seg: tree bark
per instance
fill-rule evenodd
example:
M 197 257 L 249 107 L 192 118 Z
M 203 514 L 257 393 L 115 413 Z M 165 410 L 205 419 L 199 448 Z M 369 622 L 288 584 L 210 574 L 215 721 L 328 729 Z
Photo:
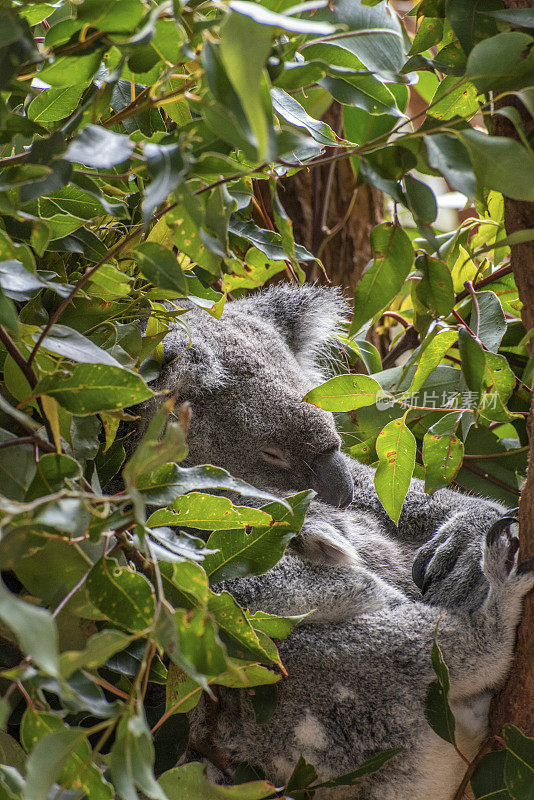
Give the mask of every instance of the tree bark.
M 293 221 L 295 240 L 302 244 L 323 262 L 328 277 L 328 281 L 318 266 L 313 267 L 308 278 L 321 283 L 328 282 L 354 291 L 364 269 L 372 256 L 369 239 L 372 228 L 383 221 L 383 195 L 373 187 L 366 185 L 357 187 L 350 159 L 344 158 L 337 161 L 311 169 L 306 169 L 282 182 L 283 188 L 281 198 L 288 214 Z M 342 121 L 341 106 L 334 102 L 323 118 L 337 133 L 342 134 Z
M 534 591 L 525 598 L 522 618 L 518 631 L 515 658 L 508 681 L 493 701 L 490 721 L 492 733 L 500 735 L 504 723 L 511 722 L 528 735 L 534 736 Z M 521 494 L 519 509 L 519 520 L 520 558 L 534 557 L 534 393 L 527 428 L 531 447 L 529 457 L 526 481 Z M 523 304 L 522 319 L 527 331 L 534 326 L 534 244 L 531 242 L 511 247 L 511 263 L 520 298 Z M 505 227 L 508 235 L 515 231 L 534 227 L 534 204 L 505 198 Z M 506 119 L 496 114 L 495 118 L 495 134 L 518 139 L 514 126 Z M 520 114 L 527 133 L 531 130 L 534 122 L 527 110 L 519 101 L 507 96 L 504 105 L 515 105 Z M 504 0 L 507 8 L 531 8 L 530 0 Z

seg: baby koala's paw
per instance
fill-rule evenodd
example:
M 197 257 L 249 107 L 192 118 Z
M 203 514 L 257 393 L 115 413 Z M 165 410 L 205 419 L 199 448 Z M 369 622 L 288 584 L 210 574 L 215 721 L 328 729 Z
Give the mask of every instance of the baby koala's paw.
M 534 586 L 534 559 L 527 559 L 519 563 L 517 553 L 519 546 L 519 540 L 511 528 L 517 524 L 517 518 L 508 514 L 495 522 L 486 535 L 482 566 L 482 568 L 493 590 L 506 587 L 507 593 L 511 590 L 519 599 L 529 592 Z

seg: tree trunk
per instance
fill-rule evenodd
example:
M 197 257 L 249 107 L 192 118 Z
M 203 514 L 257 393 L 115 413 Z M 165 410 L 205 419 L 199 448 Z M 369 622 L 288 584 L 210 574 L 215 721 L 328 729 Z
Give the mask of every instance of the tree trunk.
M 503 723 L 512 722 L 527 735 L 534 736 L 534 594 L 532 591 L 525 600 L 522 618 L 518 632 L 515 658 L 508 682 L 494 700 L 491 715 L 491 729 L 494 734 L 500 735 Z M 519 509 L 520 531 L 520 559 L 534 557 L 534 393 L 527 428 L 531 447 L 526 480 L 521 496 Z M 511 263 L 520 298 L 523 304 L 522 316 L 526 331 L 534 326 L 534 244 L 531 242 L 511 247 Z M 523 202 L 505 198 L 505 227 L 508 235 L 515 231 L 534 227 L 534 203 Z M 517 139 L 515 129 L 508 119 L 495 115 L 495 133 Z M 527 133 L 531 130 L 534 122 L 525 107 L 517 100 L 508 96 L 504 99 L 506 105 L 514 104 L 519 111 Z M 508 8 L 531 8 L 530 0 L 504 0 Z
M 383 202 L 381 192 L 367 185 L 357 187 L 350 160 L 344 158 L 313 169 L 306 169 L 283 181 L 282 201 L 293 223 L 296 241 L 302 244 L 323 262 L 329 280 L 332 284 L 348 288 L 353 292 L 365 267 L 372 256 L 369 239 L 372 228 L 383 221 Z M 342 134 L 342 119 L 341 106 L 334 102 L 323 118 L 337 133 Z M 328 282 L 317 265 L 309 276 L 312 281 Z M 333 147 L 329 152 L 336 152 Z

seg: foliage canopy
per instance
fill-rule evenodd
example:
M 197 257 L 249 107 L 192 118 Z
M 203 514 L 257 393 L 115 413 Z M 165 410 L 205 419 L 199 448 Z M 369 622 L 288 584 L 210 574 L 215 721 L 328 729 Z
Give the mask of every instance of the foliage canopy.
M 212 685 L 257 688 L 256 713 L 264 720 L 283 668 L 273 639 L 285 638 L 299 620 L 243 611 L 229 593 L 216 594 L 209 585 L 247 569 L 258 573 L 275 564 L 303 521 L 308 493 L 251 510 L 205 492 L 229 488 L 246 498 L 258 492 L 215 467 L 181 468 L 187 447 L 181 426 L 158 413 L 138 450 L 124 468 L 125 492 L 109 496 L 105 488 L 126 462 L 125 447 L 117 433 L 129 407 L 150 397 L 169 320 L 182 318 L 181 297 L 219 318 L 226 302 L 278 275 L 302 282 L 315 256 L 295 241 L 280 189 L 282 177 L 342 158 L 351 158 L 357 187 L 369 182 L 391 198 L 391 218 L 372 231 L 373 259 L 356 290 L 354 315 L 339 346 L 354 369 L 313 390 L 305 399 L 338 413 L 349 453 L 377 466 L 376 489 L 389 515 L 397 520 L 412 473 L 424 477 L 429 493 L 452 482 L 515 503 L 525 467 L 526 419 L 533 368 L 509 260 L 509 245 L 534 238 L 533 229 L 505 235 L 502 196 L 534 202 L 534 156 L 515 101 L 534 111 L 534 12 L 506 10 L 501 1 L 423 0 L 402 20 L 391 6 L 375 0 L 315 0 L 295 6 L 292 0 L 209 2 L 202 0 L 86 0 L 79 2 L 5 2 L 0 13 L 0 355 L 3 383 L 0 397 L 1 557 L 8 585 L 0 584 L 5 696 L 0 705 L 0 797 L 43 800 L 49 796 L 92 799 L 179 796 L 256 798 L 313 791 L 315 772 L 301 759 L 286 790 L 252 777 L 243 767 L 234 790 L 211 786 L 197 763 L 173 769 L 188 744 L 187 712 Z M 478 770 L 472 783 L 476 795 L 527 798 L 530 743 L 512 726 L 506 730 L 507 754 L 492 754 L 491 774 Z M 477 205 L 454 231 L 441 229 L 434 189 L 438 177 Z M 406 363 L 388 369 L 366 335 L 379 322 L 383 331 L 400 324 Z M 429 722 L 450 741 L 446 669 L 435 653 L 441 707 L 429 709 Z M 342 105 L 343 129 L 336 132 L 320 118 L 333 101 Z M 493 136 L 493 113 L 505 116 L 515 128 L 516 138 Z M 336 781 L 349 784 L 393 755 L 387 752 Z M 170 531 L 184 520 L 211 535 L 206 541 Z M 426 109 L 410 119 L 407 105 L 414 86 Z M 165 686 L 165 700 L 151 703 L 151 687 Z M 148 318 L 143 338 L 136 321 Z

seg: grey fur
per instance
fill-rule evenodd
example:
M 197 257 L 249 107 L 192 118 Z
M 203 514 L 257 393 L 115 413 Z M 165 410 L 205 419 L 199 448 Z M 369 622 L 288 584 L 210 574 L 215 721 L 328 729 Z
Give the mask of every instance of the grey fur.
M 451 672 L 451 697 L 456 711 L 458 744 L 470 758 L 484 735 L 489 693 L 501 682 L 509 667 L 522 596 L 534 585 L 533 573 L 518 574 L 515 562 L 509 572 L 513 547 L 506 531 L 494 533 L 486 544 L 484 537 L 505 510 L 498 504 L 446 490 L 427 496 L 420 481 L 413 481 L 397 528 L 384 512 L 373 487 L 373 470 L 345 456 L 340 481 L 349 470 L 355 485 L 354 499 L 349 509 L 341 510 L 314 500 L 300 536 L 276 567 L 263 576 L 238 579 L 224 584 L 244 606 L 287 615 L 316 610 L 279 648 L 289 676 L 279 684 L 279 708 L 267 726 L 256 726 L 246 692 L 223 691 L 214 739 L 233 765 L 244 759 L 262 765 L 270 779 L 283 784 L 300 753 L 313 763 L 324 779 L 352 770 L 363 760 L 384 749 L 403 745 L 406 751 L 375 776 L 348 790 L 333 790 L 331 796 L 383 800 L 444 800 L 451 798 L 464 770 L 463 764 L 451 746 L 438 739 L 425 721 L 423 709 L 427 685 L 434 678 L 429 655 L 435 631 Z M 213 462 L 260 488 L 289 493 L 313 486 L 315 458 L 340 449 L 332 415 L 302 402 L 305 392 L 321 381 L 320 356 L 328 347 L 345 304 L 335 291 L 311 287 L 296 288 L 282 286 L 228 305 L 220 322 L 198 311 L 187 316 L 192 336 L 178 325 L 163 340 L 167 365 L 156 386 L 175 395 L 178 402 L 192 401 L 188 464 Z M 202 703 L 193 715 L 193 736 L 201 739 L 206 726 Z

